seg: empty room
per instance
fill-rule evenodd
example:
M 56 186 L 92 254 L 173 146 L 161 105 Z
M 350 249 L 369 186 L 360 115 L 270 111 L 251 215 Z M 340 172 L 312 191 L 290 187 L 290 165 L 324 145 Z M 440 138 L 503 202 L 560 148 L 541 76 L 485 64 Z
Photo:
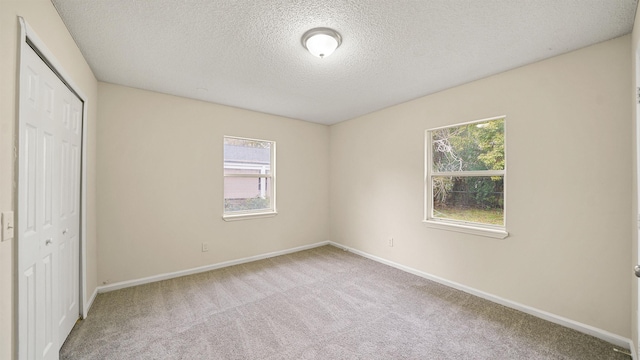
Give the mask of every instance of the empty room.
M 640 93 L 640 29 L 637 0 L 480 0 L 320 1 L 300 0 L 192 0 L 0 0 L 0 359 L 639 359 L 638 136 Z

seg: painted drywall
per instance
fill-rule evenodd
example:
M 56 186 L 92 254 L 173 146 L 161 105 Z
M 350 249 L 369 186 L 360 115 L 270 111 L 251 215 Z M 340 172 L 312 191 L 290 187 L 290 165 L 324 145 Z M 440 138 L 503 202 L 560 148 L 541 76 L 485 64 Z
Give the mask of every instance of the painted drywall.
M 106 284 L 163 274 L 305 245 L 327 240 L 328 218 L 328 188 L 329 130 L 326 126 L 214 104 L 99 82 L 98 172 L 99 250 L 99 281 Z M 277 191 L 277 217 L 225 222 L 222 218 L 223 190 L 223 139 L 225 135 L 276 141 Z M 201 252 L 202 243 L 209 243 L 209 252 Z
M 332 126 L 330 133 L 331 240 L 385 259 L 522 304 L 577 321 L 627 338 L 631 337 L 629 269 L 631 245 L 631 135 L 629 92 L 631 85 L 630 36 L 625 36 L 428 96 Z M 506 115 L 508 171 L 507 178 L 507 226 L 510 236 L 502 240 L 430 228 L 423 224 L 424 133 L 426 129 L 502 115 Z M 394 238 L 393 247 L 386 245 L 389 237 Z
M 630 91 L 630 99 L 632 111 L 632 129 L 631 133 L 632 139 L 632 186 L 631 190 L 632 206 L 631 216 L 632 228 L 631 232 L 632 238 L 631 261 L 630 268 L 640 263 L 638 256 L 638 226 L 640 218 L 638 214 L 638 155 L 638 113 L 637 88 L 640 88 L 640 75 L 638 72 L 640 52 L 640 6 L 636 10 L 636 15 L 633 30 L 631 37 L 632 49 L 631 53 L 632 67 L 632 76 L 633 82 Z M 635 276 L 631 275 L 631 306 L 632 334 L 631 338 L 637 355 L 639 347 L 638 336 L 639 335 L 638 328 L 638 280 Z
M 87 98 L 88 113 L 87 184 L 87 297 L 92 295 L 97 287 L 96 195 L 95 191 L 96 177 L 96 158 L 97 81 L 52 4 L 46 0 L 1 0 L 0 6 L 0 72 L 0 211 L 15 210 L 17 199 L 13 183 L 15 179 L 13 149 L 16 144 L 18 59 L 19 27 L 18 16 L 22 16 L 54 55 L 59 63 Z M 15 295 L 14 291 L 15 271 L 14 253 L 16 246 L 15 240 L 0 243 L 0 359 L 15 358 L 15 320 L 14 307 Z

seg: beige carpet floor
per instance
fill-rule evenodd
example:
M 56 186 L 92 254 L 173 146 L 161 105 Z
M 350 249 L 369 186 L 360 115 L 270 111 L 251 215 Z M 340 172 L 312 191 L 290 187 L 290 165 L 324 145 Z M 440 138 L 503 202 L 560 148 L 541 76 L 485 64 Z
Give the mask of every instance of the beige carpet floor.
M 330 246 L 314 249 L 231 267 L 106 293 L 98 295 L 86 319 L 78 322 L 60 352 L 60 359 L 415 359 L 630 359 L 613 351 L 614 346 L 598 339 L 462 292 Z

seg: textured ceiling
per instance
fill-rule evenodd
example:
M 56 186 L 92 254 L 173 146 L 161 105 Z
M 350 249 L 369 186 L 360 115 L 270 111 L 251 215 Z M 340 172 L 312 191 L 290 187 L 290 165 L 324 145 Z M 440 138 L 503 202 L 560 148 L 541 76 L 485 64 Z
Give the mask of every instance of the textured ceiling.
M 79 47 L 99 80 L 319 123 L 332 124 L 474 80 L 629 33 L 632 29 L 637 0 L 291 0 L 163 0 L 143 1 L 121 0 L 52 0 Z M 314 57 L 303 48 L 300 39 L 304 32 L 315 27 L 331 27 L 341 33 L 344 42 L 332 56 L 322 59 Z

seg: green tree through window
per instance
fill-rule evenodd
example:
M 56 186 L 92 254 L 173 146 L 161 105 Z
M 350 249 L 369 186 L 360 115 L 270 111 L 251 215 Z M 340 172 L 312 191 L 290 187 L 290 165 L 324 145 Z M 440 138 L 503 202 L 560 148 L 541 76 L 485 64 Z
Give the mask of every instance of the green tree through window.
M 504 226 L 504 193 L 505 159 L 504 118 L 499 118 L 436 129 L 428 131 L 428 138 L 430 145 L 430 160 L 427 182 L 430 199 L 428 219 L 442 219 L 500 226 Z

